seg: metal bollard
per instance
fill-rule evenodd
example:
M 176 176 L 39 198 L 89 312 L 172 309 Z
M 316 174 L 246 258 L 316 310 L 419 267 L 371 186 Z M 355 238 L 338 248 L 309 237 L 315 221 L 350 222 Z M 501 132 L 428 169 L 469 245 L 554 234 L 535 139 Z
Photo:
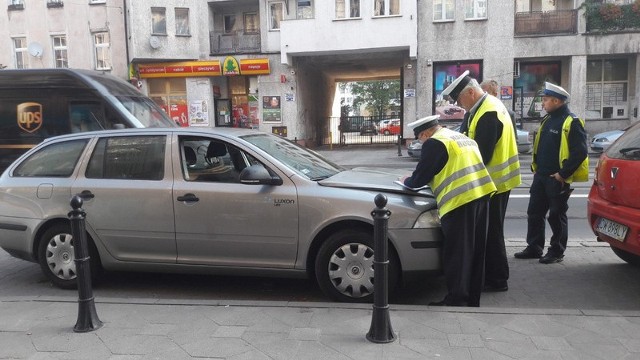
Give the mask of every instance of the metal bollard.
M 377 194 L 374 200 L 376 207 L 372 212 L 372 216 L 374 220 L 374 274 L 375 278 L 374 285 L 374 301 L 371 326 L 369 331 L 366 336 L 369 341 L 377 343 L 384 343 L 393 342 L 396 338 L 391 326 L 388 301 L 388 247 L 387 238 L 388 220 L 391 213 L 386 207 L 387 199 L 383 194 Z
M 401 146 L 402 142 L 402 137 L 399 133 L 397 143 L 398 156 L 402 156 Z
M 91 281 L 90 260 L 86 236 L 85 219 L 86 214 L 82 208 L 83 200 L 79 195 L 75 195 L 71 200 L 70 204 L 73 210 L 69 212 L 68 216 L 70 220 L 72 229 L 72 235 L 74 243 L 74 253 L 78 286 L 79 299 L 78 300 L 78 315 L 76 324 L 74 327 L 74 332 L 87 332 L 99 329 L 103 324 L 98 317 L 95 307 Z

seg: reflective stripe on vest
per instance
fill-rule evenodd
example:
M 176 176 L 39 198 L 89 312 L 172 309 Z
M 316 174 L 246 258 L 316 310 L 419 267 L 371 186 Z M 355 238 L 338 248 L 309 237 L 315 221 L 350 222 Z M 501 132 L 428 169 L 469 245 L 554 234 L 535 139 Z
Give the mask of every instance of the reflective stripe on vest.
M 570 152 L 568 139 L 571 126 L 574 119 L 573 115 L 568 115 L 565 119 L 562 126 L 562 131 L 561 142 L 559 152 L 559 164 L 562 169 L 563 162 L 568 159 Z M 588 181 L 589 171 L 589 158 L 587 156 L 572 175 L 565 179 L 565 183 L 580 182 L 584 182 Z M 535 172 L 537 169 L 537 165 L 535 162 L 540 135 L 545 124 L 549 117 L 548 114 L 543 120 L 534 140 L 533 158 L 534 160 L 531 165 L 532 170 Z M 577 118 L 580 122 L 580 124 L 584 127 L 585 123 L 583 119 Z
M 432 180 L 429 184 L 435 193 L 438 206 L 438 210 L 441 217 L 454 209 L 487 195 L 493 194 L 497 189 L 482 162 L 481 156 L 476 142 L 457 132 L 442 127 L 431 138 L 440 141 L 445 145 L 448 155 L 448 161 L 444 167 Z
M 475 140 L 475 134 L 478 121 L 487 111 L 495 111 L 499 120 L 503 126 L 502 133 L 496 144 L 492 158 L 487 163 L 487 169 L 497 189 L 497 193 L 502 193 L 510 190 L 520 185 L 521 181 L 520 168 L 515 131 L 509 114 L 503 103 L 495 97 L 487 95 L 473 116 L 470 120 L 469 129 L 469 137 Z

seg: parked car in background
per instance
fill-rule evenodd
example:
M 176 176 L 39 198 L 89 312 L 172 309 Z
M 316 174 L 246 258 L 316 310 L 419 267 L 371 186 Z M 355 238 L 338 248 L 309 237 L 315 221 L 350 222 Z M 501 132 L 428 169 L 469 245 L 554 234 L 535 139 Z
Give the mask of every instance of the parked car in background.
M 392 119 L 387 122 L 383 125 L 380 125 L 379 132 L 380 134 L 389 135 L 396 135 L 400 134 L 401 127 L 400 126 L 400 120 L 398 119 Z
M 365 134 L 377 135 L 378 131 L 374 122 L 370 120 L 364 120 L 360 128 L 360 135 L 367 135 Z
M 405 172 L 401 169 L 364 168 L 345 170 L 315 153 L 279 136 L 252 130 L 219 127 L 116 130 L 81 133 L 49 138 L 20 157 L 0 177 L 0 247 L 15 257 L 39 263 L 46 277 L 59 287 L 70 288 L 76 285 L 73 238 L 67 215 L 71 196 L 77 193 L 82 197 L 92 268 L 127 271 L 212 273 L 255 276 L 312 277 L 328 296 L 339 301 L 371 301 L 374 286 L 373 261 L 373 225 L 371 213 L 376 195 L 382 193 L 388 198 L 387 207 L 394 215 L 388 222 L 390 288 L 411 276 L 424 276 L 425 272 L 439 271 L 442 239 L 435 199 L 430 189 L 412 192 L 393 182 Z
M 623 135 L 602 154 L 596 166 L 593 183 L 588 196 L 587 209 L 587 217 L 589 224 L 599 241 L 607 242 L 618 257 L 630 264 L 640 266 L 640 188 L 639 184 L 640 164 L 640 122 L 625 131 Z
M 627 130 L 625 129 L 623 130 L 616 130 L 608 131 L 597 134 L 592 137 L 590 143 L 590 150 L 597 153 L 601 153 L 606 150 Z
M 386 126 L 388 123 L 392 121 L 392 119 L 383 119 L 385 120 L 380 120 L 376 125 L 376 127 L 379 133 L 381 128 Z
M 517 144 L 519 153 L 527 154 L 532 152 L 533 146 L 533 135 L 531 132 L 521 129 L 516 129 L 517 133 Z M 422 145 L 418 140 L 412 140 L 407 146 L 407 153 L 412 157 L 416 158 L 420 158 Z M 461 130 L 459 125 L 451 130 L 457 131 Z

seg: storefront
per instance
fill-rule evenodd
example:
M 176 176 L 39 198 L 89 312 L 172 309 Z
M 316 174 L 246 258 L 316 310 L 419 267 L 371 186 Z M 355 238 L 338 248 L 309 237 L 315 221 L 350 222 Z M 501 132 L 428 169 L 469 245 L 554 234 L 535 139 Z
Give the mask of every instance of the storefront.
M 183 127 L 192 126 L 204 126 L 258 128 L 260 124 L 260 110 L 257 92 L 258 76 L 271 74 L 269 59 L 239 59 L 229 56 L 222 60 L 138 64 L 135 69 L 137 78 L 145 80 L 148 96 L 164 109 L 176 123 Z

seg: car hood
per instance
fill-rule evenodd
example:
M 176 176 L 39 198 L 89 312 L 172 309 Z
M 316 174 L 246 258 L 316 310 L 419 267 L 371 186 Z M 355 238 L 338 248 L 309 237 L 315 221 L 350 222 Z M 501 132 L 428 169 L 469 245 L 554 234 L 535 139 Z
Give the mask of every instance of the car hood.
M 599 139 L 606 138 L 609 140 L 617 139 L 624 132 L 620 130 L 611 130 L 613 131 L 609 131 L 601 133 L 600 133 L 594 136 L 593 139 Z
M 355 189 L 376 191 L 405 194 L 416 196 L 421 196 L 434 198 L 432 190 L 428 188 L 416 192 L 403 187 L 401 185 L 394 183 L 399 177 L 407 175 L 409 171 L 405 169 L 384 168 L 364 167 L 359 167 L 343 171 L 329 178 L 317 182 L 323 186 Z

